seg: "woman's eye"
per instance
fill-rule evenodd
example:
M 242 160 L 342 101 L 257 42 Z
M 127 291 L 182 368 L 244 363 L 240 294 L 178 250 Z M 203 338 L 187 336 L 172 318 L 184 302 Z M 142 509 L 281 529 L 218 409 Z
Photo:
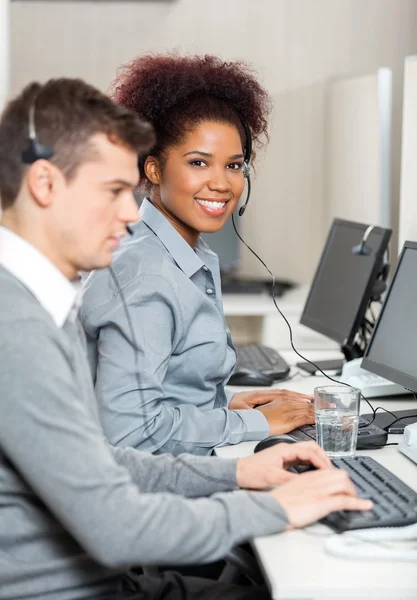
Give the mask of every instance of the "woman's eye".
M 232 164 L 228 165 L 228 168 L 234 170 L 241 170 L 243 166 L 243 163 L 230 163 Z
M 190 165 L 199 167 L 203 166 L 207 166 L 206 165 L 205 161 L 201 160 L 192 160 L 194 161 L 190 161 Z

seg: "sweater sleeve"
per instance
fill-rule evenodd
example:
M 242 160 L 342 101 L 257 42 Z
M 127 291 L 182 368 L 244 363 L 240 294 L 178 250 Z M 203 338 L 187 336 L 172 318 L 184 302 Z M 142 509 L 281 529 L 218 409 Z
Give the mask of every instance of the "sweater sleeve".
M 127 468 L 117 463 L 100 427 L 91 415 L 82 399 L 67 352 L 53 335 L 46 336 L 45 325 L 34 320 L 2 326 L 0 335 L 0 399 L 0 444 L 4 453 L 38 498 L 73 537 L 96 561 L 111 567 L 125 567 L 141 564 L 186 564 L 213 561 L 227 554 L 233 546 L 255 536 L 281 531 L 288 525 L 285 513 L 269 494 L 243 491 L 221 492 L 208 498 L 188 499 L 178 493 L 181 479 L 176 468 L 178 483 L 171 486 L 177 493 L 147 492 L 144 480 L 152 465 L 151 460 L 141 472 L 137 469 L 134 482 Z M 154 465 L 157 473 L 159 467 L 156 459 Z
M 156 455 L 130 448 L 111 447 L 116 461 L 127 469 L 134 482 L 138 484 L 143 492 L 164 492 L 177 493 L 187 497 L 197 497 L 206 496 L 223 491 L 230 491 L 238 489 L 236 478 L 237 459 L 226 459 L 215 457 L 201 457 L 185 454 L 174 457 L 168 454 Z

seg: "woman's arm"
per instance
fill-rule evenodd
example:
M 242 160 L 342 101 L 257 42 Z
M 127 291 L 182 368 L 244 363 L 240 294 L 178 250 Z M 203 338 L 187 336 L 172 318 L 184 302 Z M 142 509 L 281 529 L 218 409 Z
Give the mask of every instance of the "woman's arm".
M 178 454 L 185 452 L 206 455 L 216 446 L 252 439 L 260 439 L 268 435 L 269 427 L 266 418 L 258 411 L 231 411 L 226 408 L 220 408 L 204 411 L 193 405 L 181 403 L 182 382 L 178 381 L 178 395 L 171 404 L 164 393 L 164 379 L 173 350 L 183 335 L 183 321 L 182 308 L 170 282 L 158 275 L 142 275 L 123 288 L 123 294 L 131 319 L 133 334 L 127 319 L 125 307 L 118 293 L 101 288 L 99 293 L 90 286 L 88 304 L 94 307 L 88 311 L 82 310 L 80 317 L 89 338 L 98 331 L 96 387 L 104 430 L 113 445 L 128 446 L 151 452 L 160 451 Z M 92 293 L 103 300 L 94 304 Z

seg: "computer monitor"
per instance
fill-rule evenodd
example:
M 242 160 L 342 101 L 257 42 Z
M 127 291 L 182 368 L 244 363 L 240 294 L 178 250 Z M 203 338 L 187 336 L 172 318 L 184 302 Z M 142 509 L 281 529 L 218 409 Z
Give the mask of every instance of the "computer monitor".
M 375 284 L 382 273 L 391 232 L 388 228 L 374 227 L 366 241 L 367 251 L 358 255 L 353 249 L 360 244 L 369 226 L 365 224 L 339 219 L 334 219 L 312 283 L 300 322 L 304 325 L 322 334 L 339 343 L 342 351 L 348 360 L 362 356 L 364 351 L 364 346 L 358 343 L 358 338 L 368 307 L 376 292 Z
M 404 244 L 395 273 L 366 351 L 361 366 L 365 369 L 396 383 L 414 392 L 417 392 L 417 363 L 416 359 L 417 339 L 417 243 L 408 241 Z M 405 425 L 417 422 L 417 408 L 390 412 L 379 412 L 375 417 L 375 424 L 385 429 L 390 433 L 401 433 Z
M 361 366 L 367 370 L 383 377 L 417 393 L 417 362 L 416 358 L 417 348 L 417 242 L 406 241 L 403 247 L 394 276 L 366 351 Z

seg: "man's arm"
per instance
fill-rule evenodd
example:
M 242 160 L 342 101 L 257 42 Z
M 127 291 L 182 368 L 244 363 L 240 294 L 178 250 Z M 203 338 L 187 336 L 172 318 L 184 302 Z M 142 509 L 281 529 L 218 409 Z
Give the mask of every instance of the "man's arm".
M 36 495 L 63 526 L 95 560 L 113 567 L 146 564 L 198 563 L 216 560 L 223 556 L 235 545 L 254 536 L 280 531 L 288 525 L 285 513 L 269 493 L 238 491 L 190 501 L 178 495 L 167 493 L 142 493 L 141 476 L 134 484 L 127 470 L 117 464 L 100 428 L 81 399 L 73 372 L 58 337 L 54 337 L 42 323 L 26 320 L 4 326 L 0 332 L 0 433 L 2 451 Z
M 161 451 L 177 455 L 184 452 L 206 455 L 216 446 L 263 438 L 269 434 L 269 425 L 264 415 L 258 410 L 242 410 L 232 411 L 225 408 L 218 408 L 204 412 L 195 406 L 188 404 L 181 404 L 180 387 L 175 407 L 165 397 L 163 384 L 171 354 L 182 335 L 183 318 L 180 304 L 170 283 L 159 275 L 142 275 L 124 288 L 123 293 L 131 318 L 133 334 L 127 320 L 125 308 L 119 295 L 113 293 L 107 288 L 106 277 L 100 273 L 87 282 L 85 305 L 81 309 L 80 317 L 88 337 L 93 339 L 99 331 L 97 361 L 96 384 L 100 399 L 101 417 L 106 436 L 112 444 L 132 447 L 150 452 Z M 99 302 L 98 297 L 107 299 Z
M 130 448 L 120 448 L 112 447 L 113 454 L 117 462 L 127 468 L 134 482 L 138 484 L 143 492 L 167 492 L 180 494 L 186 497 L 193 498 L 212 495 L 217 492 L 238 490 L 237 478 L 237 459 L 223 459 L 215 457 L 198 457 L 186 454 L 177 457 L 167 454 L 157 456 Z

